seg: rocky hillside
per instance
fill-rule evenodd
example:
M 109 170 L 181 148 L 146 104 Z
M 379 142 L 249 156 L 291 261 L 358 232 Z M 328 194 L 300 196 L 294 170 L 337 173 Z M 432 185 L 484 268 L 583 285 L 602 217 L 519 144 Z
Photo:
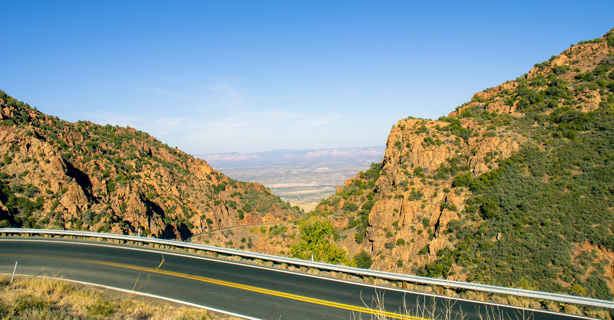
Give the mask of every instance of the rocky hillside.
M 321 202 L 311 215 L 333 223 L 337 249 L 341 248 L 359 266 L 420 275 L 528 288 L 611 299 L 614 284 L 614 112 L 614 29 L 603 37 L 575 45 L 547 61 L 538 64 L 526 75 L 474 95 L 472 100 L 437 121 L 409 118 L 398 121 L 389 134 L 384 160 L 339 187 L 335 195 Z M 311 231 L 303 229 L 301 236 Z
M 163 144 L 149 135 L 131 128 L 98 125 L 90 122 L 70 123 L 42 113 L 0 91 L 0 226 L 71 229 L 146 235 L 155 237 L 185 239 L 192 235 L 234 226 L 282 222 L 297 217 L 299 210 L 282 201 L 262 185 L 235 181 L 212 169 L 206 162 Z

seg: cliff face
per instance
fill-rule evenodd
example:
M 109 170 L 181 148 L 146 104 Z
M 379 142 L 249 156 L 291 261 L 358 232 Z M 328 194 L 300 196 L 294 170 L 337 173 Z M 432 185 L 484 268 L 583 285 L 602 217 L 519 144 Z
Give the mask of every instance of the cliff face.
M 475 94 L 471 101 L 436 121 L 408 118 L 399 121 L 392 127 L 383 161 L 344 183 L 334 196 L 321 202 L 313 214 L 326 216 L 343 235 L 337 243 L 360 265 L 377 269 L 462 280 L 475 281 L 611 298 L 614 285 L 614 257 L 611 251 L 614 244 L 614 207 L 612 187 L 614 168 L 612 143 L 614 134 L 614 29 L 603 37 L 578 44 L 542 63 L 517 79 Z
M 449 236 L 444 233 L 450 220 L 458 219 L 458 213 L 463 210 L 467 191 L 453 185 L 454 176 L 462 172 L 469 172 L 474 176 L 498 168 L 497 160 L 507 158 L 519 150 L 523 137 L 513 133 L 488 129 L 469 119 L 460 122 L 460 127 L 468 133 L 451 133 L 454 124 L 438 121 L 428 121 L 408 119 L 399 121 L 392 130 L 387 143 L 388 147 L 383 162 L 384 173 L 376 183 L 376 193 L 382 197 L 374 205 L 370 213 L 364 248 L 374 252 L 383 252 L 389 249 L 391 254 L 377 255 L 373 268 L 388 269 L 390 265 L 397 266 L 399 271 L 411 272 L 413 265 L 398 266 L 398 261 L 413 261 L 416 266 L 429 262 L 437 256 L 437 252 L 450 244 Z M 391 237 L 387 236 L 390 230 L 396 230 L 395 235 Z M 428 252 L 419 254 L 427 246 Z
M 1 191 L 0 222 L 1 226 L 60 228 L 132 234 L 140 233 L 157 237 L 184 239 L 192 235 L 237 225 L 279 222 L 296 216 L 298 211 L 271 194 L 268 189 L 258 184 L 235 181 L 214 170 L 204 161 L 167 146 L 148 135 L 135 129 L 98 125 L 88 122 L 69 123 L 42 113 L 0 92 L 0 158 Z
M 363 250 L 372 254 L 373 264 L 371 268 L 413 274 L 417 268 L 436 260 L 438 251 L 452 244 L 447 229 L 449 222 L 460 217 L 469 191 L 453 185 L 454 178 L 459 174 L 468 172 L 476 176 L 497 168 L 499 159 L 506 159 L 519 150 L 525 138 L 520 134 L 491 127 L 472 119 L 446 118 L 444 122 L 408 118 L 397 122 L 388 138 L 386 151 L 381 166 L 373 169 L 379 171 L 379 177 L 370 188 L 366 173 L 358 174 L 356 178 L 348 180 L 343 187 L 338 188 L 336 195 L 320 204 L 318 211 L 332 213 L 340 216 L 337 224 L 340 229 L 344 229 L 348 237 L 340 243 L 352 256 Z M 360 219 L 364 219 L 362 226 L 354 227 Z

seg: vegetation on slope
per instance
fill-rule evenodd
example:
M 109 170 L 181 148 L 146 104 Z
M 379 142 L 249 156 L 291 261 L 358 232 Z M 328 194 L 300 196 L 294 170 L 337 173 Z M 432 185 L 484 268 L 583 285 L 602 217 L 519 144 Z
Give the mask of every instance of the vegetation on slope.
M 185 239 L 191 235 L 234 225 L 259 223 L 286 219 L 299 213 L 298 208 L 292 208 L 259 184 L 235 181 L 212 169 L 206 162 L 169 147 L 145 133 L 133 129 L 107 125 L 103 126 L 84 121 L 70 123 L 42 113 L 0 91 L 0 202 L 0 226 L 64 228 L 69 229 L 149 235 Z
M 336 244 L 347 249 L 361 266 L 439 277 L 589 296 L 610 300 L 614 286 L 614 255 L 610 252 L 614 245 L 614 50 L 614 29 L 604 37 L 580 43 L 542 63 L 536 64 L 529 74 L 478 94 L 447 117 L 434 121 L 409 118 L 400 121 L 392 128 L 383 162 L 349 180 L 330 198 L 322 201 L 313 214 L 332 220 L 340 235 Z
M 457 240 L 453 248 L 447 248 L 438 254 L 438 260 L 418 270 L 422 274 L 436 277 L 447 276 L 452 264 L 458 264 L 468 276 L 468 281 L 479 281 L 505 285 L 521 285 L 542 290 L 592 296 L 607 300 L 612 299 L 611 284 L 605 279 L 612 267 L 611 258 L 599 253 L 599 249 L 614 248 L 614 74 L 614 56 L 612 52 L 614 34 L 610 33 L 607 40 L 610 46 L 609 52 L 593 69 L 583 72 L 579 67 L 572 71 L 573 65 L 560 67 L 546 62 L 537 66 L 544 71 L 532 79 L 521 78 L 517 89 L 482 103 L 494 103 L 498 98 L 513 104 L 524 114 L 505 124 L 505 129 L 521 133 L 530 139 L 516 155 L 501 162 L 497 170 L 474 177 L 466 174 L 457 176 L 453 185 L 468 188 L 472 193 L 465 206 L 466 217 L 450 224 L 448 230 Z M 460 116 L 491 122 L 492 114 L 484 117 L 483 104 L 462 110 Z M 600 101 L 597 107 L 587 109 L 586 98 Z M 569 73 L 567 81 L 559 76 Z M 599 39 L 591 43 L 600 43 L 607 39 Z

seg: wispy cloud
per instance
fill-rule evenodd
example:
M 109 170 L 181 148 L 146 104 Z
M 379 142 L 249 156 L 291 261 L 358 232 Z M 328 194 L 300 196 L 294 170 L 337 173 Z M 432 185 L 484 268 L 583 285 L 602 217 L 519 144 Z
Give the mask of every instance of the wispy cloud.
M 195 109 L 210 110 L 226 108 L 234 108 L 249 105 L 255 101 L 257 97 L 245 93 L 240 84 L 240 79 L 236 78 L 219 78 L 209 79 L 189 80 L 171 77 L 165 77 L 146 85 L 142 84 L 129 86 L 141 91 L 150 96 L 157 96 L 162 99 L 166 98 L 170 98 L 180 103 L 184 109 Z
M 97 123 L 132 127 L 148 133 L 170 145 L 177 146 L 188 152 L 199 153 L 238 151 L 249 149 L 253 151 L 267 150 L 273 148 L 293 148 L 297 142 L 311 139 L 318 134 L 317 128 L 323 128 L 334 123 L 343 116 L 337 112 L 325 115 L 313 115 L 274 109 L 269 110 L 253 111 L 246 110 L 235 114 L 228 113 L 205 116 L 191 117 L 180 115 L 172 117 L 166 117 L 153 113 L 148 113 L 141 116 L 125 113 L 103 111 L 90 114 L 86 117 Z
M 152 85 L 136 87 L 146 94 L 143 101 L 137 101 L 138 108 L 116 108 L 112 110 L 98 111 L 83 116 L 97 123 L 132 127 L 148 133 L 170 145 L 178 146 L 188 152 L 203 153 L 222 151 L 239 151 L 253 148 L 253 151 L 264 150 L 271 148 L 293 148 L 297 142 L 313 139 L 324 132 L 332 132 L 328 128 L 342 118 L 342 114 L 333 110 L 318 113 L 321 109 L 294 105 L 269 107 L 263 106 L 268 102 L 260 96 L 250 94 L 240 86 L 242 79 L 212 79 L 190 84 L 183 79 L 170 78 L 160 80 Z M 276 104 L 279 100 L 273 99 L 269 102 Z
M 248 110 L 224 117 L 208 120 L 211 125 L 221 130 L 235 130 L 261 128 L 267 131 L 271 131 L 281 128 L 310 128 L 322 126 L 329 124 L 343 117 L 340 113 L 335 113 L 324 115 L 314 115 L 275 109 L 270 110 L 254 111 Z
M 189 97 L 176 93 L 171 90 L 160 87 L 145 87 L 145 89 L 156 95 L 168 96 L 171 97 L 184 99 Z
M 177 131 L 189 119 L 182 117 L 158 117 L 150 119 L 122 113 L 102 111 L 88 115 L 88 118 L 95 122 L 103 125 L 108 124 L 122 126 L 129 126 L 153 134 L 168 134 Z
M 230 80 L 218 80 L 215 84 L 208 86 L 208 90 L 221 96 L 220 102 L 231 105 L 241 105 L 245 103 L 245 96 L 238 90 L 236 86 L 232 84 Z
M 333 113 L 329 115 L 327 115 L 315 116 L 311 118 L 305 119 L 302 124 L 302 127 L 306 128 L 319 127 L 333 122 L 337 120 L 342 118 L 342 114 L 340 113 Z

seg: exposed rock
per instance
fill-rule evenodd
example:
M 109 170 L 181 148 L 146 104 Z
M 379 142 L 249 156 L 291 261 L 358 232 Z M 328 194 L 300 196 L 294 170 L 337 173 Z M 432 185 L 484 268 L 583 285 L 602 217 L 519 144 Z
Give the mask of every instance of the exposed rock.
M 392 128 L 388 137 L 386 151 L 379 172 L 360 173 L 337 188 L 335 195 L 320 204 L 315 212 L 330 216 L 338 230 L 343 230 L 343 236 L 337 244 L 353 256 L 364 250 L 372 256 L 374 269 L 412 273 L 437 259 L 441 250 L 454 247 L 456 239 L 446 232 L 450 223 L 468 215 L 464 210 L 471 193 L 466 187 L 454 185 L 454 179 L 461 174 L 467 174 L 474 179 L 499 167 L 499 163 L 515 155 L 530 138 L 517 131 L 509 130 L 505 127 L 525 116 L 519 91 L 529 87 L 537 92 L 548 90 L 551 80 L 560 83 L 559 89 L 567 92 L 566 98 L 552 101 L 541 113 L 548 116 L 558 107 L 563 107 L 566 100 L 577 101 L 575 108 L 583 113 L 595 110 L 605 103 L 612 103 L 611 93 L 604 89 L 608 81 L 601 81 L 601 88 L 573 84 L 576 79 L 600 66 L 614 64 L 613 48 L 604 40 L 575 45 L 549 61 L 537 65 L 525 75 L 496 87 L 476 93 L 469 102 L 437 121 L 411 118 L 399 120 Z M 450 268 L 451 279 L 465 280 L 461 267 L 453 264 Z M 609 257 L 608 253 L 592 248 L 599 256 Z M 506 235 L 499 234 L 493 241 L 504 239 Z M 368 221 L 363 226 L 360 221 L 366 217 Z M 614 269 L 608 271 L 614 275 Z
M 147 236 L 184 239 L 192 235 L 245 223 L 245 216 L 251 222 L 263 222 L 262 216 L 271 221 L 286 219 L 299 213 L 260 185 L 235 181 L 212 169 L 206 162 L 164 145 L 150 136 L 131 128 L 101 126 L 88 122 L 69 123 L 44 114 L 2 93 L 0 99 L 0 173 L 4 174 L 1 181 L 11 188 L 3 197 L 17 196 L 24 203 L 31 203 L 26 211 L 21 207 L 7 207 L 0 216 L 1 225 L 55 228 L 65 228 L 133 234 L 140 233 Z

